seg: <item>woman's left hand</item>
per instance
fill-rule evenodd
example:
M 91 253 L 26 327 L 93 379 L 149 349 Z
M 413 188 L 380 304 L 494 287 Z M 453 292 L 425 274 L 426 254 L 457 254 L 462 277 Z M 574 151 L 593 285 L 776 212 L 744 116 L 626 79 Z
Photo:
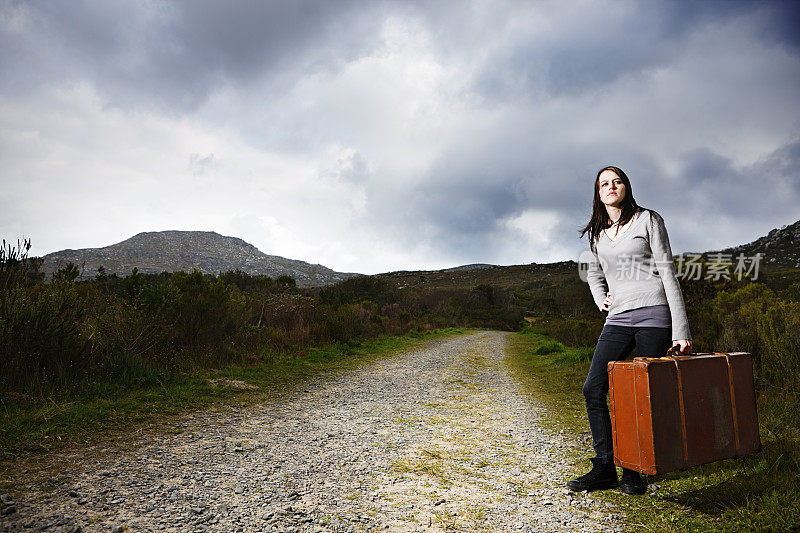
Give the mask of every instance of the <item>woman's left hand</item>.
M 678 346 L 678 348 L 675 352 L 676 355 L 680 355 L 692 353 L 692 348 L 693 348 L 691 339 L 681 339 L 679 340 L 673 340 L 672 343 L 673 346 Z

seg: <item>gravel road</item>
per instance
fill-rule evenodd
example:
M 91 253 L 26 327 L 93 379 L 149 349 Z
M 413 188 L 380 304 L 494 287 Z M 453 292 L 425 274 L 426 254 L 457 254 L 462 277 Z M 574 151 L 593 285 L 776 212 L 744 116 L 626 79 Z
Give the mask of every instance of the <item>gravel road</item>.
M 66 452 L 48 459 L 41 468 L 18 472 L 20 493 L 4 494 L 0 531 L 86 532 L 91 531 L 429 531 L 580 531 L 621 531 L 615 509 L 590 495 L 569 493 L 563 485 L 574 473 L 568 450 L 588 447 L 581 436 L 568 438 L 539 422 L 548 413 L 518 383 L 503 363 L 507 333 L 488 331 L 433 342 L 424 348 L 400 354 L 355 369 L 316 376 L 279 400 L 243 408 L 230 407 L 187 414 L 174 424 L 174 429 L 101 449 Z

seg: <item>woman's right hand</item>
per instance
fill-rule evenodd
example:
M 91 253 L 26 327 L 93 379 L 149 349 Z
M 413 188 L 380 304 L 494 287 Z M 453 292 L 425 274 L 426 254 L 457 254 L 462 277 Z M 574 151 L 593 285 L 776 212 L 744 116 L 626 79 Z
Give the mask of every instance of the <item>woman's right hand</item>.
M 613 302 L 613 298 L 610 292 L 608 292 L 606 297 L 601 306 L 601 311 L 608 311 L 610 307 Z

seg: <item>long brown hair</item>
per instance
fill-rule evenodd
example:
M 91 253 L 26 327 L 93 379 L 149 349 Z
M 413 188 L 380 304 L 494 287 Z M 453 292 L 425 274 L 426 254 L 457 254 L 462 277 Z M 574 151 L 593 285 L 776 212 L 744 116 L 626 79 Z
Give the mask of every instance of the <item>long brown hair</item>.
M 615 166 L 606 166 L 598 171 L 596 177 L 594 184 L 594 190 L 593 211 L 591 219 L 588 223 L 582 230 L 578 230 L 581 238 L 588 232 L 590 245 L 591 250 L 596 252 L 596 243 L 603 229 L 610 227 L 612 223 L 608 214 L 607 210 L 601 200 L 599 192 L 599 180 L 600 176 L 604 171 L 609 170 L 615 173 L 623 182 L 625 186 L 625 195 L 621 203 L 622 214 L 619 220 L 619 226 L 623 226 L 641 209 L 634 199 L 632 188 L 628 177 L 623 170 Z

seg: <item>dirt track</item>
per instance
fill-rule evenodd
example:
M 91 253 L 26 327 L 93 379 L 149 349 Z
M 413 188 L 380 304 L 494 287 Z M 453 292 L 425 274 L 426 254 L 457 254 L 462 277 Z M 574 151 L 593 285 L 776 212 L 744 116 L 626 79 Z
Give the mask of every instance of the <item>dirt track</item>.
M 448 530 L 594 531 L 619 529 L 610 509 L 592 496 L 572 495 L 563 488 L 572 462 L 565 455 L 577 443 L 542 427 L 538 421 L 548 413 L 520 388 L 503 363 L 506 332 L 482 332 L 441 341 L 357 369 L 315 377 L 283 400 L 249 407 L 200 412 L 182 418 L 174 433 L 151 435 L 141 441 L 105 450 L 99 459 L 65 454 L 63 467 L 44 483 L 33 471 L 25 493 L 11 495 L 17 511 L 0 518 L 0 530 L 93 531 L 389 531 Z

